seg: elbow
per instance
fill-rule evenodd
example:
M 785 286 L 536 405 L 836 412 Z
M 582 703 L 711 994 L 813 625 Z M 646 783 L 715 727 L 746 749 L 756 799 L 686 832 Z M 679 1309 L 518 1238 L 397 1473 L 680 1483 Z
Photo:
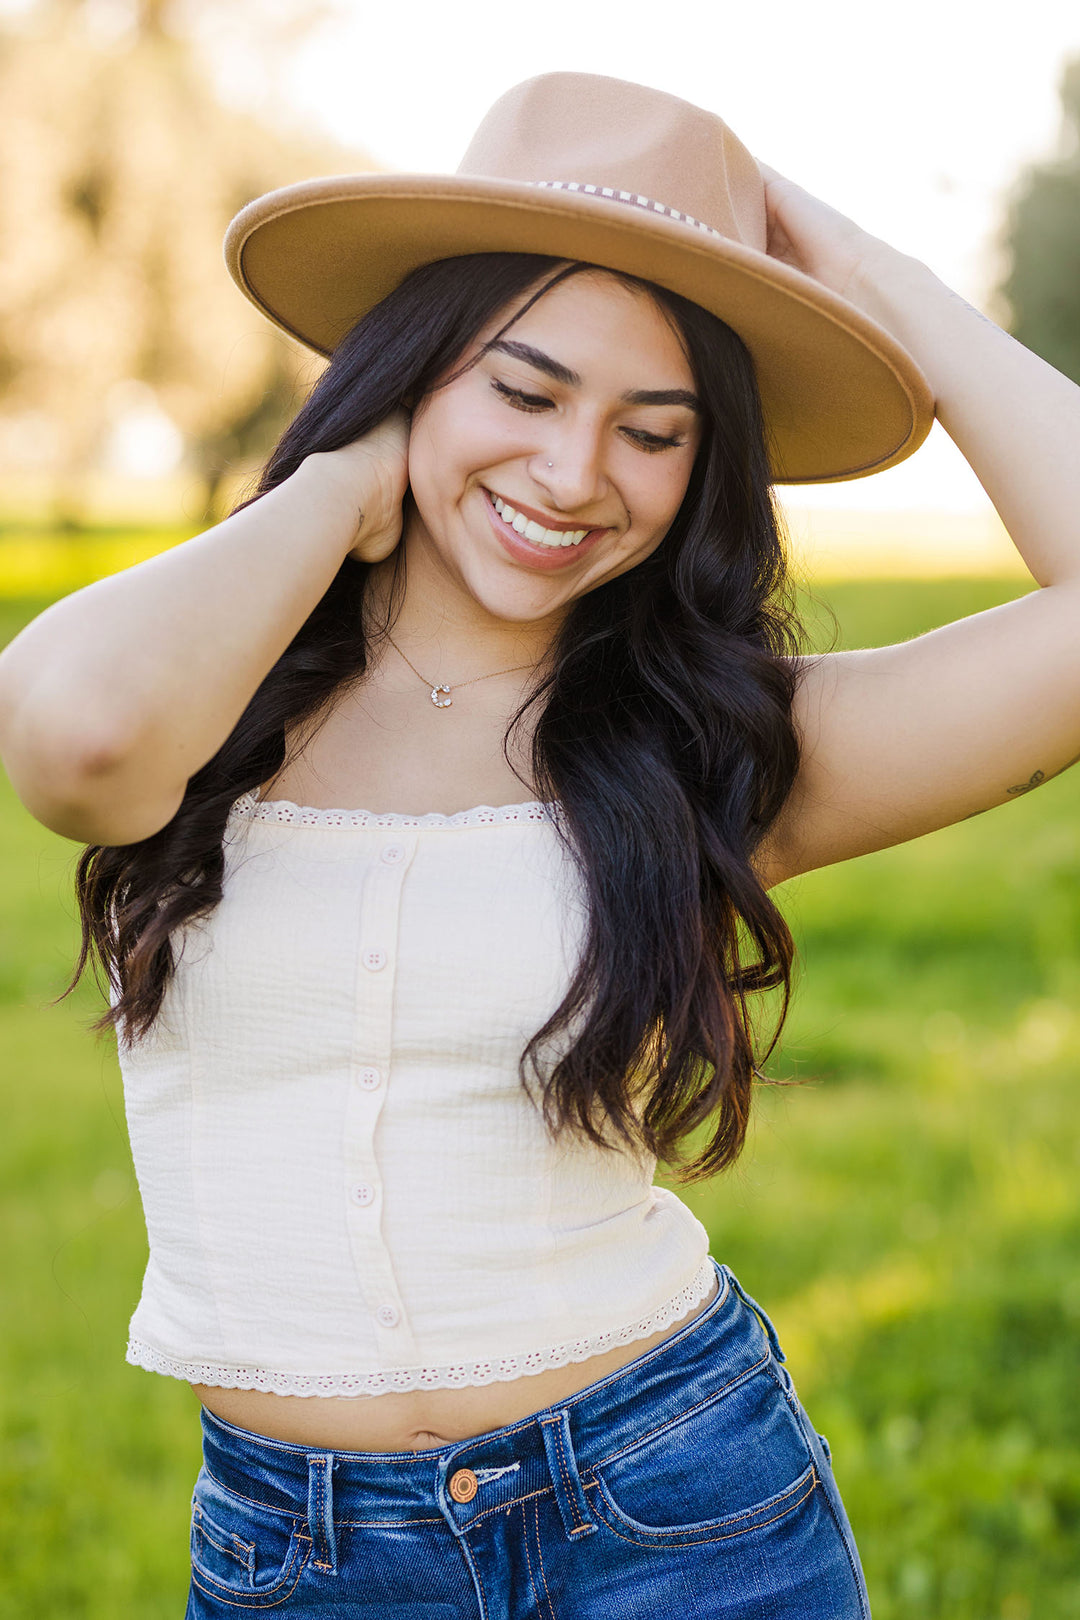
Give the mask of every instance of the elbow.
M 25 631 L 0 652 L 0 761 L 19 799 L 33 817 L 59 836 L 84 844 L 121 845 L 147 839 L 169 822 L 182 801 L 187 782 L 163 786 L 159 752 L 130 732 L 130 719 L 88 682 L 73 679 L 59 655 L 31 657 Z
M 62 728 L 35 726 L 29 718 L 0 714 L 0 757 L 16 794 L 30 814 L 50 831 L 81 844 L 114 846 L 137 842 L 160 830 L 173 816 L 183 797 L 148 791 L 150 784 L 143 782 L 140 791 L 133 791 L 135 776 L 131 753 L 118 739 L 94 730 L 93 725 L 73 723 Z

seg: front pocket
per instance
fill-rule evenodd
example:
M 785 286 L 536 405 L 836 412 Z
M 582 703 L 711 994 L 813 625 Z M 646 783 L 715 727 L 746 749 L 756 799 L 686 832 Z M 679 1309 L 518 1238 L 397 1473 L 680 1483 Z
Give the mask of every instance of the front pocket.
M 642 1524 L 630 1518 L 611 1500 L 602 1482 L 598 1480 L 596 1495 L 590 1498 L 593 1509 L 610 1530 L 640 1546 L 677 1547 L 731 1539 L 776 1524 L 807 1502 L 818 1485 L 816 1469 L 811 1463 L 803 1474 L 784 1490 L 773 1497 L 727 1517 L 692 1525 L 657 1527 Z
M 301 1517 L 253 1502 L 225 1489 L 203 1467 L 198 1477 L 192 1499 L 191 1536 L 192 1580 L 197 1587 L 220 1601 L 249 1609 L 282 1603 L 298 1582 L 311 1551 L 312 1542 Z
M 770 1366 L 766 1365 L 738 1383 L 643 1435 L 587 1472 L 588 1499 L 607 1526 L 644 1545 L 680 1545 L 749 1533 L 793 1512 L 814 1492 L 819 1479 L 805 1435 Z
M 216 1570 L 250 1590 L 255 1586 L 255 1544 L 222 1528 L 201 1508 L 193 1505 L 191 1530 L 192 1536 L 191 1550 L 193 1562 L 206 1571 Z

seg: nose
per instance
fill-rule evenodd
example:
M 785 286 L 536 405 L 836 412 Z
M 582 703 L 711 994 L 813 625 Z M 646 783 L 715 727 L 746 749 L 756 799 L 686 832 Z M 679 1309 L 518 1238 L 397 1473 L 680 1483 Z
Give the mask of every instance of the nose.
M 547 433 L 529 466 L 530 477 L 544 490 L 551 505 L 562 512 L 573 513 L 596 504 L 608 491 L 608 482 L 604 465 L 604 436 L 600 427 L 579 422 L 560 424 L 560 430 Z

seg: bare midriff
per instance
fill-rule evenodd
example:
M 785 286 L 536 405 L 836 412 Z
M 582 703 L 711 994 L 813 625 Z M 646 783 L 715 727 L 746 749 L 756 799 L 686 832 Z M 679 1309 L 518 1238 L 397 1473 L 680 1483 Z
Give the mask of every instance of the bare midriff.
M 191 1384 L 196 1396 L 209 1411 L 237 1427 L 284 1442 L 336 1450 L 384 1452 L 421 1451 L 469 1438 L 523 1419 L 619 1370 L 667 1339 L 707 1309 L 719 1286 L 715 1284 L 710 1294 L 677 1321 L 647 1337 L 576 1363 L 492 1385 L 350 1397 L 300 1397 Z

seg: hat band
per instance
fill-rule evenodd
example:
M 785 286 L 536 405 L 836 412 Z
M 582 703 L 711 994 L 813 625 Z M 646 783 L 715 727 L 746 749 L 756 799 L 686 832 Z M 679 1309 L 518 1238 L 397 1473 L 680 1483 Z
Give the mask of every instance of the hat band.
M 629 204 L 691 226 L 710 235 L 721 237 L 723 233 L 687 214 L 642 195 L 593 184 L 573 181 L 539 180 L 525 182 L 541 188 L 558 189 L 598 196 Z

